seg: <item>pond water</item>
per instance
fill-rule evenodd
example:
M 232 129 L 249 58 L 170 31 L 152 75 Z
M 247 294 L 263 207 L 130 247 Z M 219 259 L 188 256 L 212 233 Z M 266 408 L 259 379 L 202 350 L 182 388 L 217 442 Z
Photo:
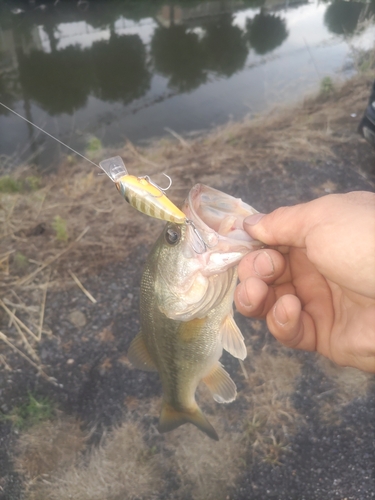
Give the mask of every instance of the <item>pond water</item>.
M 82 152 L 98 143 L 97 137 L 105 147 L 120 145 L 127 139 L 137 142 L 165 135 L 168 128 L 182 134 L 205 129 L 263 111 L 275 105 L 294 101 L 317 87 L 325 76 L 350 75 L 358 50 L 372 47 L 375 37 L 374 4 L 335 0 L 331 1 L 243 0 L 188 2 L 140 1 L 136 2 L 84 1 L 76 2 L 0 2 L 0 101 L 68 144 Z M 26 159 L 46 168 L 53 167 L 67 150 L 0 106 L 0 150 L 2 165 L 9 168 Z

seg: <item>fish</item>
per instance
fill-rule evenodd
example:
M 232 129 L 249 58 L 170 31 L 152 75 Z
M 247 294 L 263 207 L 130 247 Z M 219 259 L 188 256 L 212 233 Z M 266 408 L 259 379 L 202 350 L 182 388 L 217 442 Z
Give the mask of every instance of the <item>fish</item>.
M 137 176 L 129 174 L 121 157 L 117 156 L 99 162 L 100 167 L 115 184 L 118 190 L 129 204 L 134 208 L 143 213 L 154 218 L 179 224 L 183 224 L 187 221 L 184 213 L 165 195 L 165 191 L 168 190 L 172 183 L 171 179 L 165 173 L 164 175 L 169 179 L 170 183 L 166 188 L 162 188 L 153 182 L 149 176 Z
M 186 423 L 192 423 L 212 439 L 219 440 L 218 434 L 196 403 L 195 394 L 198 384 L 202 381 L 209 388 L 215 401 L 219 403 L 229 403 L 235 399 L 237 392 L 235 384 L 220 362 L 223 349 L 241 360 L 245 359 L 247 352 L 243 337 L 233 318 L 233 300 L 237 279 L 237 265 L 244 255 L 263 246 L 261 242 L 252 239 L 243 229 L 243 218 L 258 212 L 248 204 L 216 189 L 198 183 L 190 191 L 182 209 L 187 219 L 193 223 L 178 224 L 171 222 L 167 223 L 152 249 L 145 263 L 140 288 L 140 310 L 141 330 L 130 344 L 127 356 L 135 368 L 158 372 L 163 390 L 162 406 L 158 428 L 161 433 L 170 431 Z

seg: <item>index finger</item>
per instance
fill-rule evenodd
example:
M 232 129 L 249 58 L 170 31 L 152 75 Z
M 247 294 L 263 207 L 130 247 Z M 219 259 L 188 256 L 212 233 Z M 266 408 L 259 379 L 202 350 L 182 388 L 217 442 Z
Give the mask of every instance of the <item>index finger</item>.
M 259 278 L 268 284 L 273 283 L 283 277 L 283 281 L 290 281 L 290 274 L 286 259 L 281 253 L 273 249 L 263 249 L 261 250 L 255 251 L 248 254 L 240 261 L 238 268 L 239 279 L 242 281 L 248 278 L 253 277 Z

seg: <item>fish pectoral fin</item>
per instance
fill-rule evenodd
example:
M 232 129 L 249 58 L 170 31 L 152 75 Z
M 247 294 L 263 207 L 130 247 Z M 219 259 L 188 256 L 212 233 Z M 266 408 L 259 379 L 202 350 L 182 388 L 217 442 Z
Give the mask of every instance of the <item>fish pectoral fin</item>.
M 232 314 L 228 314 L 223 323 L 220 330 L 223 348 L 232 355 L 237 358 L 244 360 L 247 355 L 247 350 L 242 333 L 241 332 L 235 322 Z
M 158 371 L 147 349 L 142 332 L 140 331 L 133 340 L 130 345 L 128 352 L 128 357 L 134 367 L 140 369 L 148 371 Z
M 164 401 L 161 412 L 158 429 L 160 433 L 168 432 L 186 423 L 192 423 L 200 430 L 212 439 L 218 441 L 219 438 L 215 430 L 197 405 L 192 411 L 179 411 L 175 409 L 169 404 Z
M 228 373 L 224 369 L 220 363 L 218 362 L 207 376 L 205 376 L 202 380 L 207 386 L 212 394 L 215 401 L 219 403 L 227 403 L 231 402 L 236 399 L 237 392 L 235 384 Z

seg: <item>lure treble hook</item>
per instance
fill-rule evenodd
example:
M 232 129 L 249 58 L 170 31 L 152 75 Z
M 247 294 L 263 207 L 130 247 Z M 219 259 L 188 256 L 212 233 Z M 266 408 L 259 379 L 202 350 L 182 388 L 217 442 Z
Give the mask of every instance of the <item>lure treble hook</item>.
M 172 185 L 172 181 L 171 177 L 164 173 L 162 174 L 169 180 L 169 184 L 167 187 L 163 188 L 153 181 L 148 175 L 140 177 L 138 178 L 140 179 L 144 179 L 161 192 L 161 194 L 160 196 L 166 192 Z

